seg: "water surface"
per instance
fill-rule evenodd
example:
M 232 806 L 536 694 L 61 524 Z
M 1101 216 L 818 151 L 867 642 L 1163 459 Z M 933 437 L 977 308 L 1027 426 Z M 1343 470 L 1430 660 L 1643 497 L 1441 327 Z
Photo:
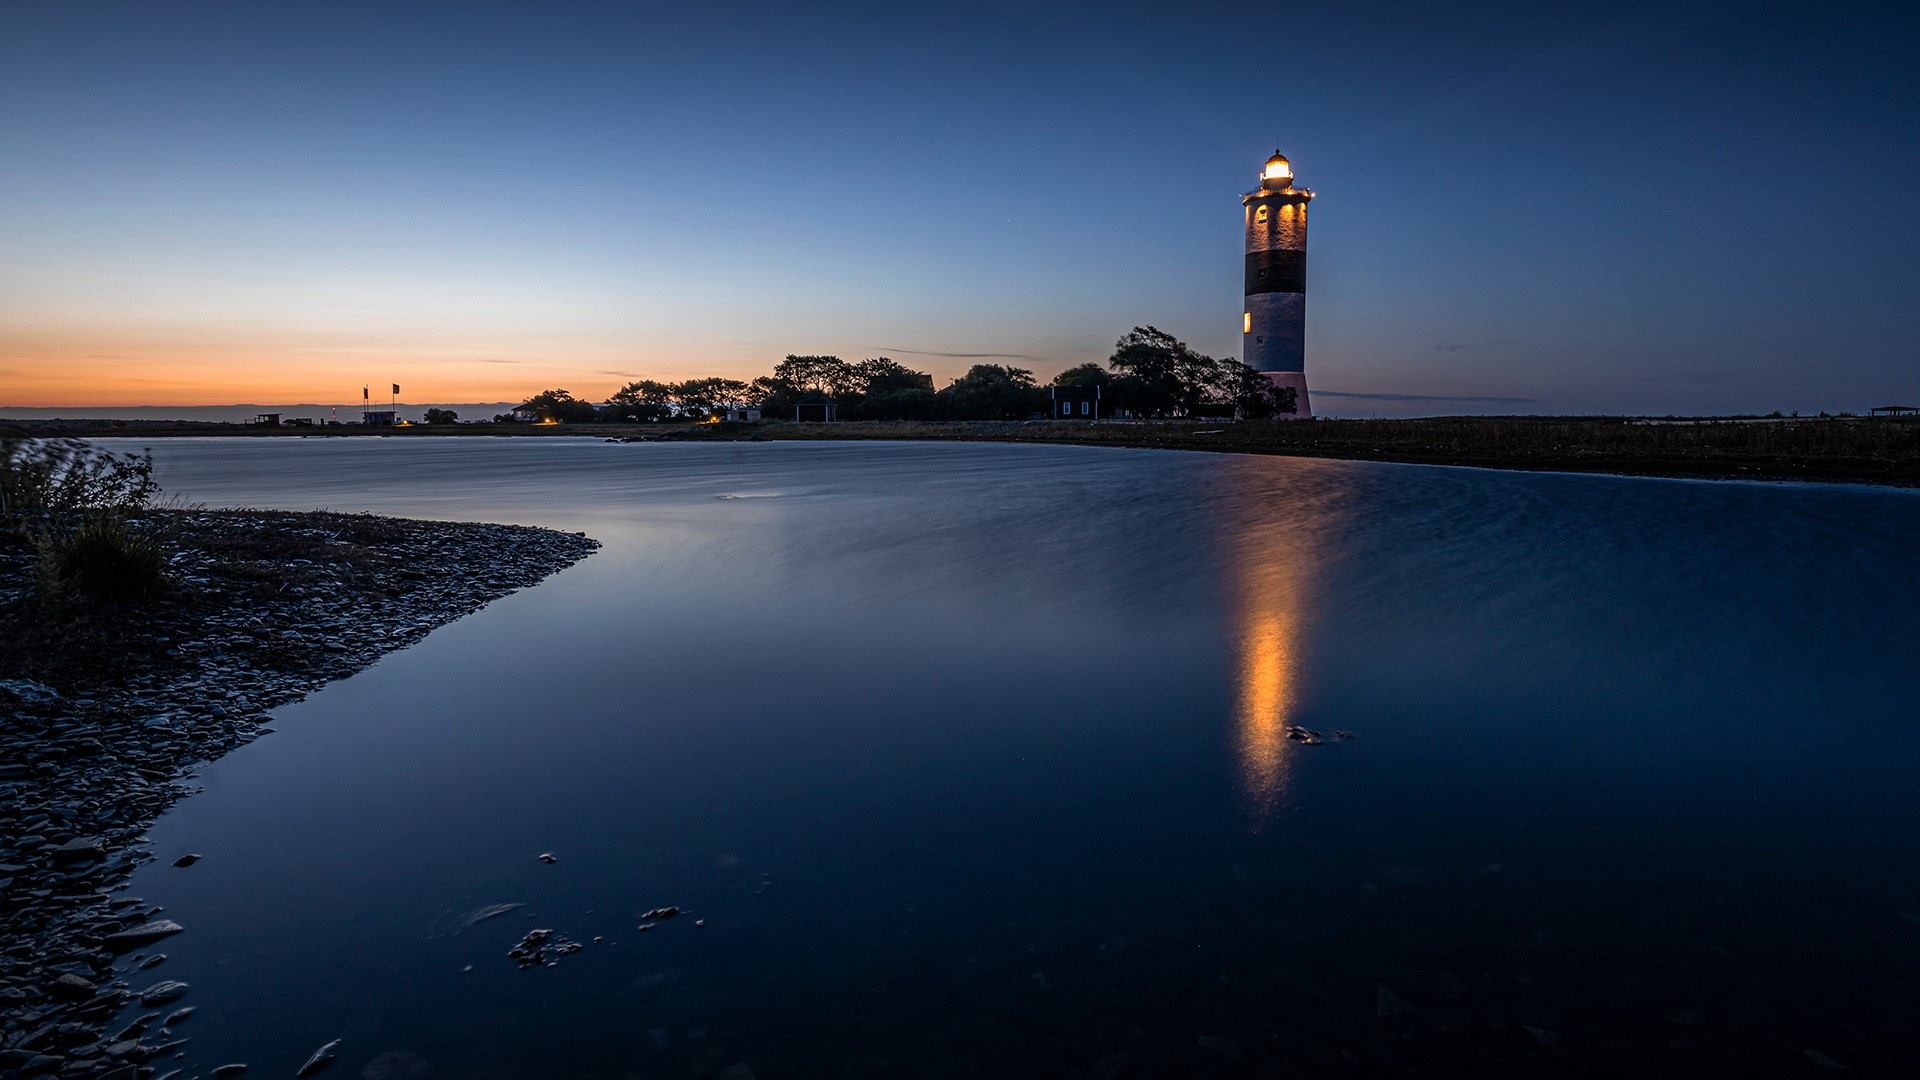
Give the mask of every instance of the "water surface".
M 1102 1076 L 1818 1072 L 1823 1058 L 1868 1075 L 1905 1075 L 1920 1048 L 1920 814 L 1913 643 L 1920 638 L 1920 498 L 1869 488 L 1709 483 L 1065 447 L 889 444 L 608 444 L 583 439 L 161 441 L 154 447 L 166 488 L 207 504 L 348 510 L 581 529 L 606 544 L 595 556 L 277 714 L 275 733 L 202 770 L 204 786 L 151 830 L 158 856 L 133 887 L 187 926 L 156 973 L 192 984 L 191 1068 L 235 1061 L 286 1076 L 319 1044 L 342 1037 L 340 1075 L 392 1050 L 447 1077 L 786 1076 Z M 590 943 L 555 967 L 518 971 L 505 952 L 533 926 Z M 640 912 L 671 903 L 693 914 L 640 933 Z M 462 914 L 503 902 L 526 905 L 462 929 Z M 1321 746 L 1288 740 L 1288 724 L 1327 735 Z

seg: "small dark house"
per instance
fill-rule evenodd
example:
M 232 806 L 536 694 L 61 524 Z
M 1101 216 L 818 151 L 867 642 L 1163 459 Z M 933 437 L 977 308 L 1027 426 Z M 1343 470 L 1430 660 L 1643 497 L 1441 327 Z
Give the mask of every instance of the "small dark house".
M 825 402 L 802 402 L 794 404 L 794 419 L 798 422 L 837 422 L 837 405 L 832 401 Z
M 1051 413 L 1054 418 L 1096 420 L 1105 416 L 1102 406 L 1101 386 L 1096 384 L 1076 386 L 1050 386 L 1052 402 Z
M 362 424 L 370 426 L 395 426 L 397 412 L 388 410 L 369 410 L 363 412 Z

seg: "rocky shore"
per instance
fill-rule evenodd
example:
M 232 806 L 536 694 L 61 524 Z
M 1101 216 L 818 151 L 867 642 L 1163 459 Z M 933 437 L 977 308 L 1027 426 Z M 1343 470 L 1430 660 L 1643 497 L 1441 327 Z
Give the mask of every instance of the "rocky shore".
M 142 832 L 176 800 L 192 791 L 193 768 L 269 732 L 270 712 L 424 637 L 428 632 L 588 556 L 599 544 L 585 536 L 520 526 L 409 521 L 360 515 L 258 511 L 157 511 L 140 514 L 140 525 L 162 531 L 169 551 L 169 586 L 156 596 L 118 603 L 39 593 L 31 587 L 32 548 L 16 539 L 0 539 L 0 920 L 0 1076 L 166 1077 L 183 1036 L 173 1030 L 192 1012 L 177 1001 L 189 988 L 165 981 L 156 947 L 182 929 L 138 897 L 122 895 L 132 868 L 149 858 Z M 116 1015 L 134 999 L 155 1007 L 122 1031 L 106 1031 Z

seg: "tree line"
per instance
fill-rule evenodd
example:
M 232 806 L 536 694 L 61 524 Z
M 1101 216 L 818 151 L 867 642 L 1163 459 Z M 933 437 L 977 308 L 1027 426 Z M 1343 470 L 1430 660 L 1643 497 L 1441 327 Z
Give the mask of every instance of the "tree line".
M 1050 412 L 1050 394 L 1026 368 L 979 363 L 938 391 L 931 376 L 883 356 L 851 362 L 829 355 L 789 355 L 768 374 L 749 381 L 712 377 L 673 382 L 639 380 L 625 384 L 599 405 L 554 388 L 532 396 L 522 405 L 545 420 L 568 423 L 698 420 L 722 416 L 734 408 L 757 408 L 766 418 L 792 418 L 796 404 L 832 401 L 844 420 L 1019 420 Z M 1119 340 L 1105 367 L 1092 362 L 1064 371 L 1053 380 L 1055 387 L 1100 385 L 1104 413 L 1149 418 L 1192 415 L 1206 406 L 1230 406 L 1240 415 L 1257 418 L 1293 411 L 1293 390 L 1274 387 L 1265 376 L 1236 359 L 1208 357 L 1153 326 L 1136 327 Z

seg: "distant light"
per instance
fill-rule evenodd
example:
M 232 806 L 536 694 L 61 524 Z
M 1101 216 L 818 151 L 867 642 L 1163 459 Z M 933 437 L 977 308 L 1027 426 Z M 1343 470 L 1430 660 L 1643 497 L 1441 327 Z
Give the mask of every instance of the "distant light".
M 1243 312 L 1243 333 L 1250 333 L 1251 329 L 1251 312 Z

